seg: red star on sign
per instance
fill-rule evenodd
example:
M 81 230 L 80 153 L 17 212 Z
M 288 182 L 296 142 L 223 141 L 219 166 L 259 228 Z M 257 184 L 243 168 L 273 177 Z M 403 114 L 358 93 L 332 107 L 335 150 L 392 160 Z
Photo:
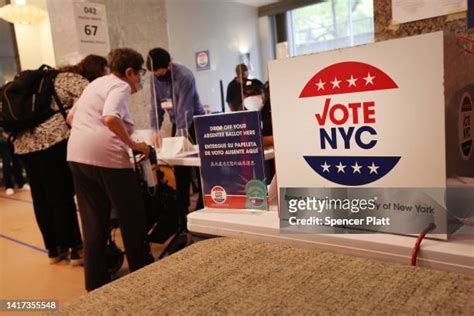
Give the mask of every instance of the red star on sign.
M 399 87 L 388 75 L 381 70 L 371 65 L 365 63 L 352 61 L 350 62 L 343 62 L 334 64 L 323 69 L 314 75 L 307 83 L 301 92 L 299 97 L 303 98 L 329 95 L 353 93 L 368 91 L 391 89 L 395 89 Z M 330 82 L 332 85 L 324 86 L 325 82 Z

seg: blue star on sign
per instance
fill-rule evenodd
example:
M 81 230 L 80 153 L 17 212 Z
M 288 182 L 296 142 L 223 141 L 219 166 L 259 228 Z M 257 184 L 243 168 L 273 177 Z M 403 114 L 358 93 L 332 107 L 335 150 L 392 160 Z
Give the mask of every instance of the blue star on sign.
M 365 157 L 351 156 L 347 157 L 341 156 L 304 156 L 304 158 L 311 168 L 324 178 L 330 181 L 341 185 L 354 186 L 362 185 L 374 182 L 383 177 L 391 171 L 402 157 L 379 156 L 371 157 Z

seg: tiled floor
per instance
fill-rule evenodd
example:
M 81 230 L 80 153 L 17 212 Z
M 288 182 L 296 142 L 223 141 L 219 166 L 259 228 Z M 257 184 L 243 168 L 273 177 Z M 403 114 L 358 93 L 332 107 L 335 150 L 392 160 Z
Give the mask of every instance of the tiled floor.
M 71 267 L 66 261 L 53 265 L 49 263 L 40 232 L 36 224 L 29 192 L 19 192 L 10 197 L 6 197 L 2 188 L 0 195 L 0 251 L 1 255 L 0 266 L 0 287 L 1 299 L 54 299 L 60 302 L 65 302 L 84 294 L 83 267 Z
M 10 197 L 5 196 L 3 188 L 0 188 L 0 299 L 14 299 L 18 300 L 39 299 L 58 300 L 60 305 L 86 293 L 84 286 L 83 266 L 72 267 L 66 260 L 54 265 L 49 263 L 40 232 L 34 216 L 30 192 L 19 192 Z M 156 258 L 162 249 L 162 245 L 152 245 L 153 252 Z M 126 261 L 118 275 L 123 275 L 128 273 Z M 116 235 L 117 242 L 123 250 L 120 234 Z
M 41 235 L 35 219 L 30 192 L 17 192 L 12 196 L 5 196 L 4 187 L 0 187 L 0 300 L 18 300 L 39 299 L 56 300 L 62 304 L 87 293 L 84 288 L 84 271 L 82 266 L 72 267 L 66 260 L 56 264 L 50 264 L 48 260 Z M 171 186 L 175 185 L 172 169 L 166 167 L 162 169 Z M 153 255 L 157 258 L 163 249 L 163 245 L 152 244 Z M 128 273 L 127 260 L 117 275 L 122 276 Z M 116 241 L 119 247 L 123 249 L 120 232 L 116 233 Z M 198 194 L 193 194 L 191 208 L 194 209 Z M 6 314 L 0 311 L 0 315 Z

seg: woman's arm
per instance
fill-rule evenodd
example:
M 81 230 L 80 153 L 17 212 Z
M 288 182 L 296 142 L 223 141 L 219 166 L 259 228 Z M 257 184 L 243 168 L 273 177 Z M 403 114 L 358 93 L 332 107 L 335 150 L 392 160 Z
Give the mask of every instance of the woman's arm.
M 66 123 L 70 126 L 72 127 L 72 124 L 74 116 L 72 112 L 69 112 L 66 119 Z
M 149 148 L 147 144 L 143 142 L 138 143 L 132 140 L 125 127 L 121 119 L 114 116 L 104 116 L 104 121 L 106 125 L 112 132 L 118 136 L 120 140 L 121 140 L 132 149 L 143 153 L 147 158 L 149 154 Z
M 70 111 L 68 113 L 66 119 L 66 123 L 71 127 L 72 127 L 73 119 L 74 119 L 74 115 L 77 109 L 77 100 L 79 99 L 74 99 L 73 101 L 74 103 L 72 104 L 74 104 Z

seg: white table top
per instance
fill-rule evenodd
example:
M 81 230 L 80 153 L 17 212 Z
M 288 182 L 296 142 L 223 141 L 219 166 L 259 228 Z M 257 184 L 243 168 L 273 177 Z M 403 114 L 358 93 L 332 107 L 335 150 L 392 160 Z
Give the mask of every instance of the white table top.
M 219 236 L 250 238 L 265 241 L 272 241 L 281 242 L 299 247 L 306 247 L 352 255 L 401 263 L 409 265 L 411 261 L 411 253 L 416 241 L 415 237 L 376 233 L 370 234 L 294 234 L 280 233 L 278 214 L 276 210 L 276 206 L 272 206 L 270 211 L 255 213 L 239 210 L 220 210 L 207 208 L 188 214 L 188 229 L 193 232 L 201 233 Z M 445 270 L 467 274 L 474 275 L 474 236 L 465 234 L 461 231 L 455 234 L 447 241 L 443 241 L 427 239 L 423 240 L 418 257 L 418 266 L 430 267 L 436 269 Z
M 198 152 L 195 152 L 194 155 L 181 155 L 174 157 L 164 157 L 157 152 L 158 163 L 164 165 L 176 165 L 181 166 L 200 167 L 201 163 Z M 274 158 L 274 148 L 264 148 L 264 154 L 265 160 L 269 160 Z

